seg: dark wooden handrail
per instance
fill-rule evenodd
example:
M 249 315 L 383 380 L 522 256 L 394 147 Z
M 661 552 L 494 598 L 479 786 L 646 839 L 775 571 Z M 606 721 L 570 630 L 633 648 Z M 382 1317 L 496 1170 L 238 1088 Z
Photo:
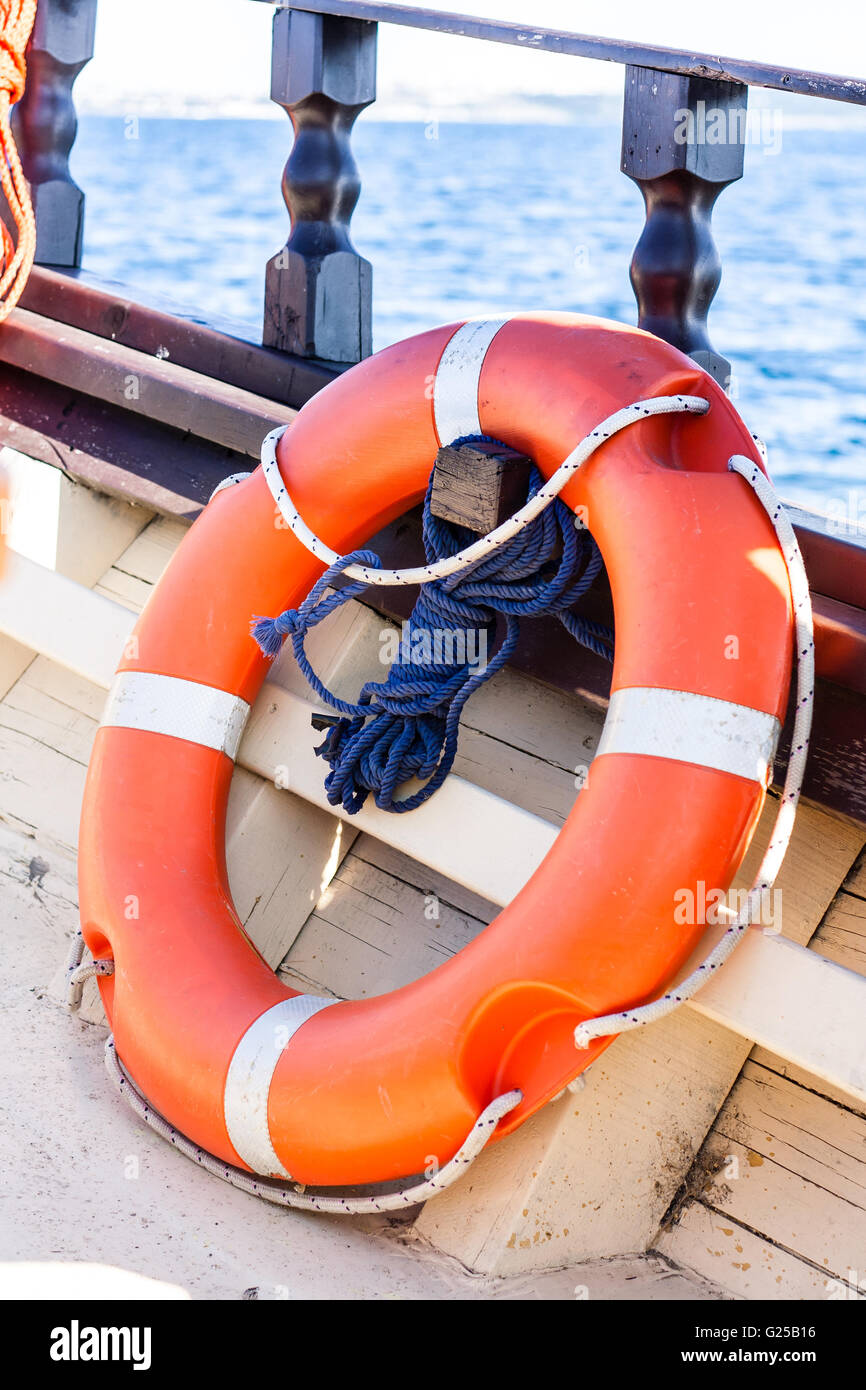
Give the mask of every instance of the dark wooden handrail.
M 845 102 L 866 105 L 866 80 L 638 43 L 516 23 L 367 0 L 265 0 L 278 7 L 391 24 L 512 45 L 518 47 L 660 70 L 685 76 L 717 79 Z

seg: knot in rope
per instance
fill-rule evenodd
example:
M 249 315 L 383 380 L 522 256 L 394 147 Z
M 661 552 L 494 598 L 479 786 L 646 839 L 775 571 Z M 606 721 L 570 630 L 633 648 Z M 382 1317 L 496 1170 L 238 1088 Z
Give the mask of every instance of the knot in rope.
M 509 660 L 517 643 L 520 619 L 555 614 L 576 640 L 611 661 L 613 640 L 611 630 L 569 611 L 595 580 L 602 567 L 601 553 L 588 531 L 576 528 L 573 512 L 557 498 L 516 536 L 467 570 L 425 583 L 398 640 L 394 634 L 391 668 L 384 682 L 366 682 L 356 703 L 343 701 L 328 690 L 312 668 L 304 647 L 307 631 L 366 588 L 360 580 L 329 590 L 341 571 L 355 562 L 379 569 L 382 561 L 370 550 L 342 557 L 323 574 L 301 605 L 274 618 L 254 618 L 252 632 L 266 656 L 275 656 L 289 635 L 301 671 L 316 694 L 341 715 L 316 751 L 331 767 L 324 784 L 329 802 L 355 815 L 372 792 L 378 808 L 398 813 L 416 809 L 436 792 L 450 772 L 457 749 L 459 719 L 467 699 Z M 431 482 L 423 507 L 423 538 L 427 562 L 456 555 L 476 534 L 431 514 Z M 401 800 L 397 789 L 414 777 L 425 785 Z M 542 474 L 533 466 L 530 472 L 529 499 L 542 487 Z M 498 615 L 505 619 L 502 641 L 491 655 Z

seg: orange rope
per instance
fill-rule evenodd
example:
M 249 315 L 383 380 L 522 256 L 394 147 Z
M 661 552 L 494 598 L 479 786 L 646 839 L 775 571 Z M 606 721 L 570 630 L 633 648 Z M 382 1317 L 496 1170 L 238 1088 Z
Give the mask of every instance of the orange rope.
M 36 225 L 28 186 L 25 180 L 10 124 L 11 107 L 23 96 L 26 74 L 25 52 L 36 15 L 36 0 L 0 0 L 0 185 L 7 200 L 17 233 L 17 244 L 13 243 L 11 233 L 4 223 L 0 224 L 3 256 L 0 277 L 0 324 L 4 321 L 20 298 L 34 262 L 36 243 Z

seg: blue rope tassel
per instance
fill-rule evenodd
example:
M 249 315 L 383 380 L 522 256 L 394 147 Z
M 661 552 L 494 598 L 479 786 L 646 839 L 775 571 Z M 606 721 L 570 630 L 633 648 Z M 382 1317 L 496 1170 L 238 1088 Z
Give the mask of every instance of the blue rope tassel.
M 365 683 L 356 704 L 340 700 L 327 689 L 312 668 L 304 647 L 307 632 L 365 589 L 363 582 L 349 582 L 331 594 L 325 592 L 346 566 L 355 563 L 381 569 L 381 560 L 366 549 L 340 558 L 321 577 L 301 605 L 274 618 L 254 618 L 251 632 L 266 656 L 278 654 L 285 637 L 290 637 L 299 667 L 315 693 L 341 715 L 316 751 L 332 768 L 324 783 L 329 803 L 357 814 L 372 791 L 378 808 L 398 813 L 416 809 L 434 795 L 451 770 L 456 752 L 460 714 L 470 696 L 504 666 L 514 652 L 521 618 L 555 614 L 577 641 L 611 661 L 614 637 L 610 629 L 568 611 L 594 582 L 603 564 L 599 550 L 588 531 L 575 529 L 573 513 L 558 498 L 512 540 L 467 571 L 422 585 L 386 681 Z M 423 536 L 427 562 L 455 555 L 475 538 L 475 533 L 431 515 L 429 487 L 423 511 Z M 498 613 L 504 617 L 504 639 L 486 662 L 482 660 L 493 640 Z M 398 788 L 412 777 L 426 784 L 403 800 L 395 799 Z M 529 498 L 542 486 L 542 476 L 533 465 L 530 473 Z

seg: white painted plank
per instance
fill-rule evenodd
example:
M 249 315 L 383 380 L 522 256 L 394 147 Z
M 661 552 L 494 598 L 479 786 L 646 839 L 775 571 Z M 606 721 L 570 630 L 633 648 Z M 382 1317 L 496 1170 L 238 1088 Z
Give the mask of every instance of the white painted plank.
M 125 642 L 134 624 L 134 616 L 127 609 L 20 555 L 10 552 L 3 582 L 0 586 L 0 632 L 106 689 L 110 684 Z
M 60 468 L 30 458 L 7 446 L 0 450 L 0 464 L 9 486 L 9 508 L 11 519 L 7 541 L 12 551 L 90 587 L 148 523 L 152 513 L 134 504 L 104 496 L 70 480 Z M 34 658 L 29 646 L 4 636 L 0 638 L 0 699 L 12 687 Z
M 866 1101 L 866 977 L 825 959 L 813 951 L 780 937 L 752 930 L 730 961 L 696 996 L 690 1006 L 706 1018 L 731 1028 L 859 1100 Z

